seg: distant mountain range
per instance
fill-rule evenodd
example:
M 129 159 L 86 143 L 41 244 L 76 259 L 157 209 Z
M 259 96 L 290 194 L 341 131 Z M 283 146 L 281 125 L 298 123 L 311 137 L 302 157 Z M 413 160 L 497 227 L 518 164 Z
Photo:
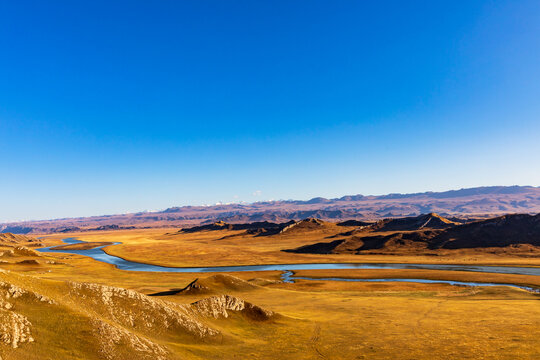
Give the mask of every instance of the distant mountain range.
M 385 218 L 413 216 L 429 213 L 437 213 L 453 221 L 475 218 L 479 219 L 511 213 L 526 213 L 533 214 L 540 213 L 540 187 L 524 186 L 493 186 L 472 188 L 439 192 L 429 192 L 409 194 L 392 194 L 377 196 L 351 195 L 333 199 L 318 197 L 306 201 L 294 200 L 259 202 L 248 204 L 233 204 L 209 206 L 194 206 L 172 207 L 162 211 L 61 219 L 0 224 L 0 232 L 20 233 L 18 234 L 102 230 L 111 230 L 128 228 L 161 227 L 180 227 L 209 224 L 219 221 L 224 221 L 228 223 L 271 222 L 284 222 L 309 218 L 316 218 L 328 221 L 339 221 L 350 220 L 373 221 Z

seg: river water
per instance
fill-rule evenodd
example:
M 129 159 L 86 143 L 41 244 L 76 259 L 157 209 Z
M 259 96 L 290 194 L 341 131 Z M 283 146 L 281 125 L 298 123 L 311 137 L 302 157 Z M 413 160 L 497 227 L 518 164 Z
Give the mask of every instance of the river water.
M 323 270 L 346 269 L 414 269 L 481 272 L 487 273 L 514 274 L 540 276 L 540 268 L 530 267 L 517 267 L 470 265 L 391 263 L 324 263 L 290 264 L 248 265 L 211 267 L 168 267 L 129 261 L 106 253 L 103 249 L 106 245 L 87 250 L 55 250 L 55 246 L 36 249 L 41 252 L 58 252 L 76 254 L 87 256 L 99 261 L 115 265 L 119 269 L 133 271 L 158 272 L 198 272 L 202 273 L 211 272 L 271 271 L 284 271 L 282 278 L 285 282 L 292 282 L 296 280 L 356 281 L 369 282 L 387 282 L 391 281 L 425 283 L 447 283 L 452 285 L 475 286 L 511 286 L 533 291 L 538 291 L 532 288 L 513 284 L 478 282 L 467 282 L 436 280 L 418 279 L 355 279 L 334 277 L 328 278 L 295 277 L 293 271 L 298 270 Z M 76 244 L 85 242 L 74 238 L 66 238 L 62 240 L 66 244 Z

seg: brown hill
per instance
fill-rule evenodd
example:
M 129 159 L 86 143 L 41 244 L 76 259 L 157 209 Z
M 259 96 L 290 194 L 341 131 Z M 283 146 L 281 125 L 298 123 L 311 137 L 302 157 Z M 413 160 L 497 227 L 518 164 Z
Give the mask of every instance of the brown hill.
M 32 243 L 39 244 L 38 240 L 34 238 L 28 236 L 16 234 L 8 233 L 0 233 L 0 243 L 3 244 L 15 244 Z
M 191 233 L 203 231 L 227 230 L 232 230 L 233 226 L 223 221 L 218 221 L 213 223 L 204 225 L 197 226 L 186 228 L 182 228 L 179 232 L 187 233 Z
M 280 230 L 279 234 L 289 234 L 309 231 L 316 230 L 324 226 L 325 224 L 324 222 L 318 219 L 314 218 L 309 218 L 297 222 L 293 222 L 288 225 L 284 227 Z
M 282 251 L 288 252 L 301 253 L 324 254 L 338 253 L 343 252 L 335 249 L 339 246 L 343 244 L 349 240 L 341 239 L 342 240 L 337 240 L 329 242 L 318 242 L 313 244 L 307 245 L 302 246 L 295 249 L 286 249 Z
M 225 274 L 215 274 L 201 279 L 197 278 L 183 288 L 173 289 L 156 293 L 149 294 L 149 296 L 187 295 L 200 294 L 220 294 L 231 291 L 249 291 L 260 287 L 247 281 L 231 275 Z
M 397 231 L 392 234 L 372 232 L 355 233 L 347 238 L 328 242 L 320 242 L 285 251 L 301 253 L 360 253 L 373 250 L 389 252 L 401 251 L 410 252 L 417 252 L 425 250 L 487 248 L 514 247 L 525 244 L 540 248 L 540 214 L 533 216 L 525 214 L 513 214 L 461 225 L 454 225 L 446 229 L 425 229 L 413 231 Z M 381 228 L 387 231 L 386 227 Z
M 280 234 L 292 234 L 315 230 L 325 226 L 326 223 L 316 218 L 310 218 L 299 221 L 291 221 L 284 223 L 259 222 L 235 224 L 231 224 L 221 221 L 210 224 L 181 229 L 178 233 L 194 233 L 204 231 L 229 230 L 246 230 L 243 234 L 248 234 L 258 236 L 266 236 Z M 238 236 L 234 234 L 232 235 L 227 235 L 223 238 Z
M 285 223 L 275 223 L 266 221 L 246 223 L 230 224 L 226 222 L 222 221 L 218 221 L 210 224 L 203 225 L 183 228 L 177 232 L 182 233 L 193 233 L 203 231 L 230 230 L 247 230 L 253 233 L 260 232 L 267 232 L 273 230 L 276 232 L 280 231 L 285 227 L 295 222 L 293 221 Z
M 427 229 L 445 229 L 459 224 L 457 223 L 442 217 L 435 213 L 428 213 L 430 214 L 425 214 L 414 217 L 396 218 L 386 219 L 379 221 L 369 227 L 370 230 L 375 231 L 409 231 Z
M 526 214 L 512 214 L 481 221 L 466 224 L 444 231 L 431 240 L 430 248 L 440 248 L 451 249 L 466 248 L 489 247 L 504 247 L 519 244 L 527 244 L 535 246 L 540 246 L 540 214 L 533 216 Z

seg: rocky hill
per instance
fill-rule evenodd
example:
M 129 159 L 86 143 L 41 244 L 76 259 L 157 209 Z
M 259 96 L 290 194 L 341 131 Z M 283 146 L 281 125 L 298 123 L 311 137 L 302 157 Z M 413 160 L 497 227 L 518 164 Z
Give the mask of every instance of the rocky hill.
M 518 244 L 528 244 L 534 246 L 540 246 L 540 214 L 533 216 L 526 214 L 512 214 L 481 221 L 462 225 L 442 232 L 430 241 L 430 248 L 442 248 L 451 249 L 466 248 L 489 247 L 501 247 L 510 246 Z
M 459 223 L 449 220 L 435 213 L 428 213 L 430 214 L 425 214 L 415 217 L 393 218 L 381 220 L 369 227 L 370 230 L 375 231 L 406 231 L 426 229 L 444 229 L 459 225 Z
M 175 354 L 198 344 L 237 344 L 244 340 L 233 333 L 226 333 L 227 320 L 231 318 L 234 326 L 257 323 L 258 328 L 280 316 L 276 313 L 245 301 L 237 297 L 223 294 L 204 297 L 191 303 L 176 303 L 145 295 L 132 290 L 92 283 L 43 280 L 36 277 L 0 270 L 0 357 L 6 359 L 68 358 L 77 359 L 104 359 L 111 360 L 134 359 L 162 360 L 184 358 Z
M 259 236 L 284 235 L 289 235 L 300 234 L 322 228 L 329 224 L 317 218 L 308 218 L 298 221 L 292 220 L 284 223 L 260 222 L 232 224 L 221 221 L 216 222 L 211 224 L 184 228 L 178 231 L 178 233 L 191 233 L 211 231 L 229 230 L 232 231 L 245 230 L 241 235 L 245 234 Z M 233 234 L 231 235 L 225 235 L 225 237 L 231 237 L 236 236 Z M 344 224 L 339 225 L 342 226 L 352 226 Z
M 398 227 L 396 224 L 410 224 L 414 223 L 411 218 L 401 219 L 400 223 L 394 223 L 391 231 L 383 226 L 379 228 L 375 227 L 366 230 L 343 233 L 341 238 L 333 241 L 322 241 L 285 251 L 301 253 L 360 253 L 372 251 L 383 252 L 407 252 L 419 254 L 423 251 L 434 251 L 441 250 L 501 248 L 513 248 L 527 246 L 531 246 L 540 250 L 540 214 L 534 216 L 526 214 L 514 214 L 463 224 L 447 224 L 443 220 L 442 224 L 449 225 L 445 228 L 436 227 L 429 229 L 425 227 Z M 385 225 L 392 224 L 392 220 L 380 222 Z M 435 222 L 436 226 L 441 224 Z

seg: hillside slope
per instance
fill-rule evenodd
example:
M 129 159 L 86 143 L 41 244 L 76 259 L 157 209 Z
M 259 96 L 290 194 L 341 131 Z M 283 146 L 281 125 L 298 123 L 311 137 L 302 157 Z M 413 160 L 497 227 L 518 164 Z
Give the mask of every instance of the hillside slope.
M 428 214 L 420 215 L 416 217 L 392 218 L 379 221 L 369 227 L 370 230 L 375 231 L 406 231 L 428 229 L 444 229 L 459 225 L 459 224 L 443 217 L 435 213 L 430 213 Z
M 241 342 L 242 338 L 227 332 L 225 319 L 232 318 L 235 327 L 243 323 L 256 322 L 260 325 L 278 317 L 275 313 L 230 295 L 217 295 L 204 298 L 190 304 L 179 304 L 144 295 L 135 291 L 98 284 L 44 280 L 34 277 L 0 270 L 0 359 L 107 359 L 112 360 L 137 359 L 160 360 L 185 358 L 181 354 L 190 353 L 189 348 L 194 346 Z
M 31 243 L 38 244 L 40 243 L 34 238 L 27 236 L 18 234 L 6 233 L 0 233 L 0 244 L 27 244 Z
M 460 225 L 452 225 L 444 229 L 420 227 L 415 228 L 408 226 L 417 222 L 411 221 L 418 218 L 406 218 L 399 222 L 393 224 L 393 220 L 380 222 L 381 226 L 366 230 L 349 232 L 349 236 L 329 242 L 325 241 L 302 246 L 298 248 L 285 250 L 289 252 L 322 254 L 337 253 L 359 253 L 376 250 L 378 252 L 407 252 L 419 254 L 426 250 L 503 248 L 508 247 L 518 248 L 524 245 L 536 247 L 540 250 L 540 214 L 534 216 L 526 214 L 512 214 Z M 407 225 L 402 227 L 396 225 Z
M 501 247 L 510 246 L 518 244 L 528 244 L 534 246 L 540 246 L 540 214 L 533 216 L 526 214 L 512 214 L 486 220 L 462 225 L 443 232 L 435 237 L 431 242 L 431 248 L 443 248 L 450 249 L 480 247 Z

